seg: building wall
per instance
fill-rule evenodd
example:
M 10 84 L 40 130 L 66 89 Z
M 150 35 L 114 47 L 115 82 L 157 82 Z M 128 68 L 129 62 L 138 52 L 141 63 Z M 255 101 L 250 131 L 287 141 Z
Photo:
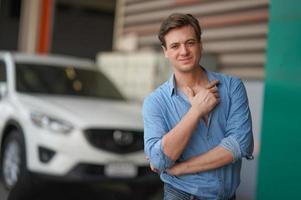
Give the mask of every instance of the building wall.
M 94 5 L 90 7 L 86 5 L 78 5 L 72 2 L 68 3 L 57 1 L 55 7 L 55 15 L 53 21 L 53 27 L 52 42 L 50 52 L 54 54 L 63 54 L 75 56 L 84 57 L 95 59 L 96 53 L 103 51 L 111 51 L 112 49 L 114 18 L 114 10 L 102 10 Z
M 130 36 L 135 35 L 138 49 L 160 49 L 160 45 L 157 38 L 157 34 L 161 21 L 173 12 L 190 13 L 198 18 L 203 29 L 202 39 L 204 48 L 204 53 L 215 57 L 217 61 L 219 71 L 249 79 L 264 79 L 264 70 L 266 47 L 266 41 L 268 30 L 267 28 L 269 1 L 267 0 L 181 0 L 121 0 L 119 2 L 117 21 L 115 31 L 117 34 L 115 42 L 119 42 Z

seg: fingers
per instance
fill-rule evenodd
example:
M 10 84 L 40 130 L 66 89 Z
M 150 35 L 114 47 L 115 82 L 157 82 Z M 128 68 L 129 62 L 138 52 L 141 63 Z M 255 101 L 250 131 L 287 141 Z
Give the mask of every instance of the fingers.
M 215 98 L 219 99 L 220 97 L 218 92 L 214 93 L 213 94 Z
M 210 89 L 218 85 L 219 84 L 219 80 L 215 80 L 211 81 L 208 85 L 207 83 L 206 89 Z
M 215 86 L 209 89 L 208 90 L 212 93 L 217 93 L 218 92 L 218 88 Z
M 150 164 L 150 167 L 153 172 L 157 173 L 161 172 L 160 171 Z
M 150 163 L 150 167 L 153 172 L 157 173 L 161 172 Z M 146 160 L 149 161 L 149 157 L 145 156 Z
M 190 87 L 187 87 L 184 89 L 187 96 L 190 102 L 191 102 L 193 98 L 195 95 L 193 91 Z

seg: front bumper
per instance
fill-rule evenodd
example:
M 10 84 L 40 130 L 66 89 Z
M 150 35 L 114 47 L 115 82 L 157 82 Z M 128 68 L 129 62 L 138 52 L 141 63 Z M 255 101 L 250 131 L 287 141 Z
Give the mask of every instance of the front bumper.
M 143 176 L 148 177 L 152 177 L 152 173 L 149 169 L 149 164 L 145 158 L 143 150 L 123 154 L 102 150 L 91 145 L 85 137 L 83 131 L 78 129 L 69 134 L 62 134 L 54 133 L 41 129 L 31 125 L 30 129 L 25 130 L 27 166 L 30 172 L 47 175 L 55 177 L 61 177 L 80 180 L 85 179 L 117 179 L 114 177 L 106 176 L 104 172 L 105 167 L 109 164 L 116 163 L 128 163 L 135 167 L 137 175 L 133 180 Z M 44 156 L 41 156 L 41 151 L 38 150 L 44 149 L 49 152 L 54 152 L 50 159 L 43 162 Z M 121 178 L 130 180 L 133 178 L 126 178 Z
M 141 185 L 146 184 L 160 184 L 161 182 L 158 174 L 151 171 L 149 167 L 142 166 L 138 167 L 138 171 L 137 176 L 129 178 L 127 177 L 112 177 L 105 175 L 104 168 L 105 170 L 105 165 L 86 164 L 82 163 L 75 166 L 70 172 L 65 175 L 61 176 L 46 174 L 45 173 L 31 172 L 34 177 L 46 181 L 56 181 L 68 183 L 68 182 L 77 183 L 100 183 L 104 184 L 109 183 L 114 183 L 123 184 L 121 183 L 130 184 L 137 184 Z

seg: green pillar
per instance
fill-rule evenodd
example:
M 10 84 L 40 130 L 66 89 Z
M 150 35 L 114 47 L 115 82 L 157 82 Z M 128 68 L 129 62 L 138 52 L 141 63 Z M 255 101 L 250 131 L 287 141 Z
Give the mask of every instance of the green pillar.
M 286 199 L 293 200 L 301 199 L 301 0 L 270 0 L 270 15 L 268 41 L 267 58 L 265 88 L 263 117 L 262 128 L 261 148 L 259 160 L 259 165 L 257 191 L 257 200 L 282 200 Z

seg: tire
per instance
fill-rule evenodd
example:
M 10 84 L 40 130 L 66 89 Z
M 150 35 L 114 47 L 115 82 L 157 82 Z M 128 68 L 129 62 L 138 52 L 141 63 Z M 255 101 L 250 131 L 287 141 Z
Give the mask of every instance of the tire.
M 26 164 L 25 145 L 23 136 L 20 132 L 16 130 L 12 130 L 5 139 L 3 144 L 1 158 L 1 173 L 4 185 L 8 190 L 12 190 L 17 185 L 24 185 L 28 184 L 29 187 L 29 174 L 27 171 Z

